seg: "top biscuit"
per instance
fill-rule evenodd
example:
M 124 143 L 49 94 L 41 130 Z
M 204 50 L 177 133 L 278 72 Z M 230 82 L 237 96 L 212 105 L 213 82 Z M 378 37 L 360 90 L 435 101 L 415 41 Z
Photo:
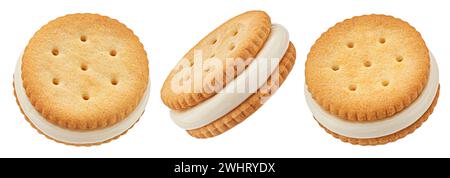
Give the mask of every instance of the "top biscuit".
M 380 15 L 366 15 L 349 19 L 337 24 L 322 35 L 312 47 L 307 57 L 305 73 L 307 86 L 313 97 L 322 108 L 343 119 L 359 121 L 367 121 L 383 119 L 398 113 L 408 106 L 420 95 L 428 80 L 430 65 L 429 52 L 425 43 L 420 34 L 414 28 L 404 21 L 390 16 Z
M 209 86 L 224 86 L 228 82 L 232 80 L 243 71 L 244 68 L 235 66 L 240 62 L 233 62 L 241 59 L 246 62 L 243 65 L 247 66 L 256 56 L 266 41 L 270 33 L 272 24 L 269 17 L 265 12 L 259 11 L 249 11 L 233 18 L 223 24 L 209 34 L 190 50 L 171 72 L 165 81 L 161 91 L 161 97 L 164 103 L 170 108 L 174 110 L 181 110 L 191 108 L 218 93 Z M 196 53 L 200 54 L 202 63 L 206 62 L 211 59 L 216 59 L 221 62 L 223 67 L 219 69 L 203 67 L 202 76 L 203 82 L 199 85 L 194 83 L 195 78 L 193 70 L 194 64 L 194 57 Z M 178 82 L 182 88 L 185 84 L 190 89 L 186 92 L 173 91 L 172 82 Z M 217 81 L 220 83 L 215 83 L 214 76 L 224 76 L 222 81 Z M 228 76 L 225 74 L 226 70 L 234 69 L 231 75 L 227 72 Z M 227 64 L 226 60 L 235 60 Z
M 55 19 L 44 26 L 32 37 L 23 54 L 22 61 L 22 79 L 26 93 L 35 109 L 47 120 L 64 128 L 79 130 L 90 130 L 110 126 L 127 117 L 135 108 L 143 97 L 148 83 L 148 62 L 146 53 L 142 45 L 130 29 L 116 20 L 103 16 L 92 14 L 73 14 Z

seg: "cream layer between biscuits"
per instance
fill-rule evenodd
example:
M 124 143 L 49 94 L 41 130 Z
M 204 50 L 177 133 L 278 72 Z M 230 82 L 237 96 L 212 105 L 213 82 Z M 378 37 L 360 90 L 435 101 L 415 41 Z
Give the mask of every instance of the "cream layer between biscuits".
M 140 117 L 143 113 L 147 102 L 149 97 L 150 83 L 149 80 L 148 85 L 143 97 L 138 105 L 133 112 L 121 121 L 111 126 L 104 128 L 95 130 L 81 131 L 71 130 L 60 127 L 51 123 L 44 118 L 34 107 L 29 100 L 24 89 L 21 74 L 22 58 L 21 56 L 17 63 L 14 75 L 14 83 L 16 95 L 19 103 L 24 113 L 35 127 L 46 135 L 58 141 L 71 144 L 91 144 L 100 143 L 114 138 L 115 137 L 120 135 L 129 129 L 138 121 Z
M 173 121 L 180 127 L 186 130 L 190 130 L 200 128 L 211 123 L 230 112 L 258 90 L 262 85 L 266 83 L 269 78 L 278 66 L 280 61 L 286 52 L 289 46 L 289 34 L 286 28 L 277 24 L 273 24 L 272 27 L 271 33 L 266 42 L 252 63 L 235 79 L 227 84 L 221 91 L 211 98 L 194 107 L 184 111 L 171 111 L 170 115 Z M 255 82 L 256 87 L 247 87 L 245 92 L 236 91 L 237 88 L 248 85 L 249 81 L 257 81 Z M 271 66 L 266 70 L 262 70 L 261 66 Z
M 346 137 L 361 139 L 376 138 L 386 136 L 395 133 L 404 129 L 416 122 L 428 109 L 431 105 L 437 93 L 439 82 L 439 73 L 437 64 L 434 56 L 430 53 L 430 70 L 428 82 L 421 94 L 411 105 L 402 111 L 388 118 L 382 120 L 365 122 L 350 121 L 339 118 L 322 109 L 315 101 L 310 93 L 305 83 L 305 97 L 308 105 L 316 120 L 324 127 L 333 132 Z

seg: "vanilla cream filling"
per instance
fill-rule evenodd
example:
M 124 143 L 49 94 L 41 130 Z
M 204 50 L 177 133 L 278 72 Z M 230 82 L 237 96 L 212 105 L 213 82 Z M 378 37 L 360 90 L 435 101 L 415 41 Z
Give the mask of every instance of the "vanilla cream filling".
M 382 120 L 366 122 L 348 121 L 337 117 L 322 109 L 314 100 L 306 85 L 305 86 L 305 95 L 307 103 L 316 120 L 323 126 L 333 132 L 346 137 L 361 139 L 374 138 L 381 137 L 395 133 L 404 129 L 416 122 L 428 109 L 432 104 L 437 92 L 439 84 L 439 73 L 437 64 L 434 56 L 430 54 L 430 70 L 428 82 L 421 94 L 411 105 L 402 111 L 388 118 Z
M 227 84 L 219 93 L 194 107 L 184 111 L 171 111 L 170 115 L 173 121 L 180 127 L 186 130 L 190 130 L 202 127 L 209 124 L 230 112 L 258 90 L 268 79 L 278 66 L 280 61 L 286 52 L 289 46 L 289 35 L 287 30 L 281 25 L 274 24 L 272 27 L 271 33 L 266 42 L 252 63 L 235 79 Z M 249 83 L 247 81 L 257 81 L 256 83 L 257 87 L 248 87 L 245 92 L 239 92 L 234 90 Z M 268 70 L 264 70 L 257 66 L 267 66 L 268 62 L 270 66 Z
M 16 95 L 19 103 L 23 111 L 30 121 L 37 129 L 41 131 L 46 135 L 58 141 L 71 144 L 91 144 L 103 142 L 113 138 L 123 133 L 129 129 L 138 121 L 140 117 L 143 113 L 149 96 L 150 82 L 149 80 L 148 85 L 143 97 L 138 105 L 133 112 L 121 121 L 111 126 L 104 128 L 95 130 L 81 131 L 71 130 L 60 127 L 51 123 L 44 118 L 33 106 L 29 100 L 24 89 L 21 75 L 22 57 L 18 61 L 16 67 L 14 75 L 14 83 Z

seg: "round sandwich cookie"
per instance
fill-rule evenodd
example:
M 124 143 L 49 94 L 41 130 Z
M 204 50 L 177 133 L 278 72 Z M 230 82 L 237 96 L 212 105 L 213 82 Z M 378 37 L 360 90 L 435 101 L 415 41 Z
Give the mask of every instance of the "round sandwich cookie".
M 429 51 L 419 32 L 406 22 L 392 16 L 378 15 L 365 15 L 351 18 L 337 24 L 322 35 L 312 47 L 308 55 L 305 68 L 306 81 L 305 94 L 307 103 L 315 119 L 327 132 L 345 142 L 361 145 L 379 145 L 395 141 L 411 133 L 425 122 L 433 111 L 439 96 L 439 77 L 438 66 L 433 56 Z
M 40 133 L 55 141 L 69 145 L 84 146 L 98 145 L 115 139 L 126 133 L 139 119 L 143 113 L 149 94 L 149 72 L 147 55 L 137 36 L 123 24 L 111 18 L 94 14 L 71 14 L 53 20 L 36 32 L 29 42 L 18 61 L 14 75 L 14 93 L 18 104 L 27 121 Z
M 294 65 L 296 57 L 295 48 L 289 40 L 289 33 L 283 26 L 271 23 L 270 17 L 264 11 L 249 11 L 232 18 L 211 32 L 189 51 L 170 73 L 164 83 L 161 90 L 161 96 L 163 103 L 171 109 L 170 115 L 175 124 L 184 129 L 192 136 L 198 138 L 210 138 L 225 132 L 239 124 L 259 109 L 284 81 Z

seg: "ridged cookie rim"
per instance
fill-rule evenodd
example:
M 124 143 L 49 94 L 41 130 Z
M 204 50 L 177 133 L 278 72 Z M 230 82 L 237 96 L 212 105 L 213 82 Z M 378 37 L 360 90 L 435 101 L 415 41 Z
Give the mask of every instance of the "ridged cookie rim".
M 86 147 L 99 146 L 103 144 L 105 144 L 118 139 L 122 136 L 128 133 L 129 130 L 133 128 L 135 124 L 137 124 L 144 113 L 145 111 L 143 112 L 136 122 L 132 124 L 129 128 L 120 134 L 104 141 L 100 142 L 85 144 L 78 144 L 65 142 L 57 140 L 47 135 L 33 124 L 29 118 L 24 112 L 21 105 L 20 104 L 17 97 L 15 88 L 14 81 L 13 82 L 13 93 L 17 104 L 21 113 L 24 117 L 24 118 L 32 128 L 36 130 L 39 134 L 43 135 L 44 137 L 57 143 L 58 143 L 70 146 L 82 147 Z
M 343 136 L 333 132 L 325 127 L 319 123 L 318 123 L 320 127 L 322 127 L 327 133 L 331 135 L 335 138 L 341 140 L 342 142 L 349 143 L 355 145 L 366 146 L 370 146 L 383 145 L 394 142 L 407 136 L 412 133 L 428 120 L 429 117 L 433 112 L 438 101 L 440 94 L 440 85 L 439 85 L 437 93 L 434 99 L 432 104 L 428 109 L 417 121 L 405 128 L 399 131 L 386 136 L 376 138 L 360 139 Z
M 270 16 L 266 12 L 259 10 L 254 10 L 252 11 L 248 11 L 233 17 L 223 23 L 205 36 L 184 55 L 185 56 L 205 41 L 216 32 L 221 30 L 234 20 L 243 16 L 250 13 L 257 13 L 264 19 L 258 24 L 264 24 L 268 23 L 268 26 L 254 34 L 255 38 L 252 42 L 252 44 L 248 44 L 244 51 L 248 53 L 255 53 L 254 56 L 261 50 L 270 34 L 272 22 L 271 24 Z M 169 96 L 165 93 L 170 89 L 170 85 L 168 82 L 170 81 L 173 74 L 176 69 L 174 67 L 169 74 L 164 83 L 161 89 L 161 98 L 164 104 L 168 107 L 173 110 L 185 110 L 193 107 L 197 105 L 210 98 L 216 94 L 215 92 L 209 93 L 188 93 L 175 96 Z M 262 44 L 254 44 L 255 41 L 262 41 Z M 264 33 L 265 37 L 261 38 L 258 34 L 262 34 L 260 33 Z

